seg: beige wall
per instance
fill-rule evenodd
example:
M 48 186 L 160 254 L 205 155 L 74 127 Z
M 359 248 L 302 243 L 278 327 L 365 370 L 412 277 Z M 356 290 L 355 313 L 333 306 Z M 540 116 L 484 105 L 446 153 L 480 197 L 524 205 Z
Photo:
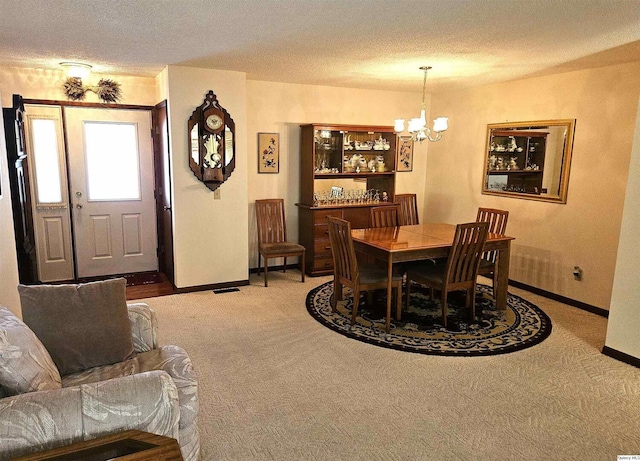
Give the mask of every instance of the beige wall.
M 9 183 L 8 171 L 3 118 L 2 112 L 0 112 L 0 184 L 1 188 L 0 195 L 0 239 L 1 243 L 0 248 L 0 306 L 6 306 L 16 314 L 21 315 L 20 303 L 17 290 L 18 280 L 18 273 L 13 221 Z M 2 107 L 4 98 L 7 107 L 11 107 L 12 97 L 0 91 L 0 107 Z
M 512 248 L 510 277 L 515 280 L 605 309 L 609 309 L 626 184 L 640 87 L 640 63 L 627 64 L 528 79 L 432 96 L 432 111 L 450 116 L 450 128 L 442 141 L 431 146 L 428 159 L 426 193 L 426 212 L 432 220 L 452 223 L 474 220 L 478 205 L 510 210 L 508 234 L 517 237 Z M 487 123 L 563 118 L 577 119 L 567 205 L 481 195 L 481 189 Z M 574 264 L 584 269 L 583 281 L 574 281 L 572 274 Z
M 419 116 L 421 94 L 351 89 L 247 80 L 247 137 L 249 175 L 248 188 L 249 242 L 250 267 L 257 267 L 257 236 L 254 206 L 255 199 L 274 198 L 285 198 L 288 237 L 292 241 L 298 242 L 298 210 L 295 204 L 299 201 L 300 125 L 311 123 L 355 124 L 366 125 L 383 125 L 392 126 L 394 118 L 409 118 Z M 280 133 L 280 174 L 258 174 L 257 136 L 259 132 Z M 427 145 L 420 145 L 415 148 L 414 172 L 397 173 L 396 193 L 416 192 L 422 205 L 427 154 Z M 270 260 L 270 265 L 283 264 L 282 260 Z
M 450 128 L 441 142 L 416 145 L 413 172 L 397 174 L 397 192 L 418 192 L 423 221 L 459 222 L 474 219 L 478 205 L 510 210 L 509 233 L 518 239 L 514 242 L 511 277 L 516 280 L 606 309 L 609 307 L 640 83 L 640 62 L 433 95 L 430 113 L 450 116 Z M 394 118 L 412 118 L 419 108 L 420 94 L 384 92 L 266 82 L 246 80 L 245 74 L 171 66 L 154 79 L 138 77 L 110 76 L 122 84 L 125 104 L 153 105 L 168 97 L 174 181 L 174 219 L 176 246 L 176 282 L 180 288 L 246 278 L 247 268 L 257 266 L 253 203 L 257 198 L 282 197 L 287 200 L 287 221 L 290 238 L 297 241 L 297 209 L 295 205 L 299 195 L 299 124 L 317 122 L 391 125 Z M 486 123 L 551 118 L 577 118 L 576 135 L 567 205 L 562 205 L 481 195 Z M 207 90 L 213 89 L 238 125 L 238 166 L 230 181 L 221 187 L 221 200 L 214 201 L 211 192 L 195 180 L 187 165 L 185 123 L 193 108 L 200 104 Z M 0 67 L 0 92 L 7 100 L 14 92 L 33 99 L 65 99 L 60 88 L 65 78 L 61 71 Z M 281 165 L 278 175 L 257 173 L 257 132 L 280 132 Z M 234 233 L 233 243 L 217 251 L 208 240 L 222 238 Z M 583 282 L 573 281 L 572 270 L 574 265 L 584 268 Z M 8 261 L 3 250 L 2 262 Z
M 640 109 L 639 107 L 636 123 L 634 140 L 623 213 L 622 224 L 609 318 L 607 327 L 606 346 L 616 350 L 640 359 L 640 303 L 637 290 L 640 285 L 640 245 L 638 245 L 638 231 L 640 227 Z
M 169 113 L 173 201 L 175 281 L 177 288 L 182 288 L 236 281 L 248 279 L 247 173 L 248 169 L 247 144 L 247 111 L 246 78 L 244 73 L 175 66 L 168 66 L 166 79 Z M 229 112 L 236 125 L 236 167 L 230 178 L 219 188 L 221 198 L 216 200 L 213 193 L 195 177 L 188 164 L 187 139 L 187 121 L 194 109 L 202 103 L 208 90 L 213 90 L 221 106 Z
M 6 101 L 13 94 L 20 94 L 26 99 L 68 100 L 62 88 L 66 78 L 63 70 L 18 68 L 16 67 L 0 67 L 0 91 L 4 96 Z M 121 84 L 122 97 L 121 104 L 145 105 L 153 105 L 157 104 L 156 84 L 154 78 L 128 76 L 91 74 L 83 83 L 87 86 L 97 85 L 100 78 L 110 78 Z M 84 102 L 100 102 L 95 93 L 89 92 Z

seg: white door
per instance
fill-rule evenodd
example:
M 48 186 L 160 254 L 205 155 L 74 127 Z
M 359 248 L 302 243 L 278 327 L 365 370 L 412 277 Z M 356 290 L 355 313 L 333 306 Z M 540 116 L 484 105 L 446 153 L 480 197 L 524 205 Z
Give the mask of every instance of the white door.
M 62 130 L 61 111 L 60 106 L 25 105 L 25 129 L 26 147 L 28 154 L 31 191 L 30 192 L 35 233 L 38 279 L 43 282 L 74 280 L 74 269 L 66 165 Z
M 70 186 L 77 271 L 78 278 L 106 275 L 157 270 L 157 254 L 156 216 L 154 193 L 154 168 L 150 111 L 140 110 L 100 109 L 65 107 L 65 124 L 67 136 Z

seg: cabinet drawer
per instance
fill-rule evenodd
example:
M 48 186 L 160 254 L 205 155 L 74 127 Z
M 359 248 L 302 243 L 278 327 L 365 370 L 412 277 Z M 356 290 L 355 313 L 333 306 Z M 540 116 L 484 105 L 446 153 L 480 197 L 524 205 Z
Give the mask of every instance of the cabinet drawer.
M 314 224 L 318 225 L 319 224 L 323 224 L 323 225 L 327 224 L 327 217 L 331 216 L 333 217 L 342 218 L 342 209 L 332 209 L 329 210 L 314 211 Z
M 314 270 L 331 270 L 333 267 L 333 261 L 331 257 L 323 257 L 325 256 L 321 257 L 314 258 L 313 262 L 313 266 Z
M 331 257 L 332 255 L 330 243 L 329 239 L 316 239 L 314 242 L 314 254 L 316 257 L 321 256 L 327 256 Z
M 329 229 L 328 225 L 315 225 L 314 228 L 314 240 L 321 239 L 329 239 Z

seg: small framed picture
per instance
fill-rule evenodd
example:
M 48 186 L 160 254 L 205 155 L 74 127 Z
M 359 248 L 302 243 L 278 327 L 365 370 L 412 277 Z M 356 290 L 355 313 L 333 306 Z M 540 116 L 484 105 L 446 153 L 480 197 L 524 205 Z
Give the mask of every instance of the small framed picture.
M 279 173 L 279 133 L 258 133 L 258 173 Z
M 403 139 L 401 136 L 399 139 L 400 145 L 398 151 L 397 172 L 411 172 L 413 168 L 413 153 L 414 141 L 411 139 Z

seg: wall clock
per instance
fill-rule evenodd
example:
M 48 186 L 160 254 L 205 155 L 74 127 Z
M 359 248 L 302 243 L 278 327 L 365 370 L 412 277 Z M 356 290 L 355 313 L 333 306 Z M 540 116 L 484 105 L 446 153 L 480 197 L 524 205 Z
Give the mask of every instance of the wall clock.
M 205 96 L 203 103 L 194 110 L 188 120 L 188 146 L 189 164 L 192 171 L 197 178 L 204 183 L 206 187 L 213 191 L 219 187 L 228 179 L 235 168 L 235 123 L 229 114 L 219 103 L 213 91 L 209 91 Z
M 219 115 L 215 114 L 210 114 L 206 119 L 206 126 L 211 130 L 218 130 L 223 125 L 223 121 L 222 119 Z

